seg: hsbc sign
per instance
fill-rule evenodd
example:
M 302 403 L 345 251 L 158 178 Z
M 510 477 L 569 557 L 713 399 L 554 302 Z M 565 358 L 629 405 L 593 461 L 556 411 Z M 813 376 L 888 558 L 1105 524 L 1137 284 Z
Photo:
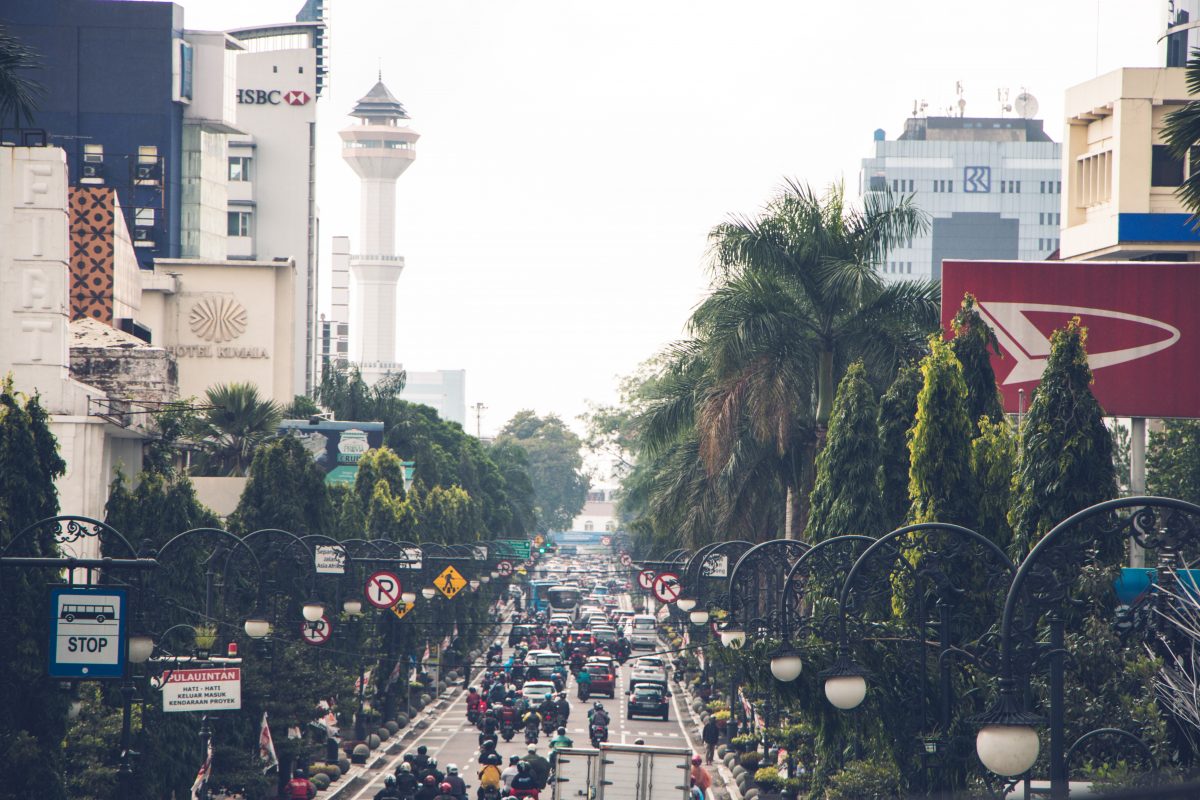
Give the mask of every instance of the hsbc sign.
M 256 105 L 278 105 L 282 103 L 297 106 L 305 105 L 313 98 L 307 93 L 300 90 L 292 90 L 238 89 L 237 94 L 237 100 L 239 104 Z
M 991 357 L 1007 412 L 1019 411 L 1019 391 L 1024 389 L 1026 409 L 1050 354 L 1050 335 L 1077 315 L 1088 331 L 1088 360 L 1094 376 L 1093 390 L 1106 414 L 1116 416 L 1163 417 L 1200 417 L 1200 315 L 1200 264 L 1131 262 L 998 262 L 946 260 L 942 266 L 943 326 L 949 336 L 951 321 L 967 292 L 977 297 L 980 314 L 994 332 L 1003 352 Z

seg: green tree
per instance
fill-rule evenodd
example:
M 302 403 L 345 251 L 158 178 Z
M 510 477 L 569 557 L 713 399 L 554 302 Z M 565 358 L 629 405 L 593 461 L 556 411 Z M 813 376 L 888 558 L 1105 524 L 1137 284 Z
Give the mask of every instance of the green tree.
M 63 799 L 65 795 L 61 777 L 64 765 L 60 747 L 66 730 L 68 697 L 45 673 L 48 660 L 49 618 L 45 611 L 49 598 L 45 586 L 50 574 L 29 569 L 4 569 L 3 608 L 10 617 L 10 636 L 4 659 L 0 659 L 0 696 L 6 715 L 0 726 L 0 758 L 9 774 L 0 793 L 0 797 Z M 59 512 L 55 481 L 65 473 L 66 464 L 59 456 L 47 415 L 36 397 L 30 398 L 15 391 L 11 377 L 0 381 L 0 548 L 7 546 L 25 527 Z M 39 531 L 20 548 L 20 555 L 54 557 L 59 555 L 53 535 L 48 530 Z
M 197 465 L 197 474 L 225 476 L 245 476 L 257 449 L 277 434 L 283 410 L 273 401 L 259 397 L 257 386 L 247 383 L 219 384 L 205 391 L 209 406 L 200 417 L 197 435 L 201 447 Z
M 283 417 L 287 419 L 307 419 L 313 416 L 321 414 L 321 409 L 314 400 L 306 395 L 295 395 L 291 404 L 283 409 Z
M 1200 143 L 1200 102 L 1190 101 L 1165 115 L 1162 136 L 1176 158 L 1182 161 L 1188 158 L 1193 148 Z M 1200 208 L 1200 170 L 1191 169 L 1176 193 L 1186 207 L 1193 212 L 1193 223 Z M 1200 58 L 1193 54 L 1187 62 L 1185 76 L 1188 94 L 1194 96 L 1200 93 Z
M 569 530 L 574 516 L 582 510 L 590 482 L 583 470 L 582 441 L 555 414 L 540 417 L 530 410 L 521 410 L 506 424 L 497 437 L 497 442 L 514 444 L 526 451 L 537 516 L 537 529 L 542 532 Z
M 863 363 L 855 361 L 846 372 L 838 388 L 830 421 L 827 444 L 816 459 L 816 479 L 811 501 L 811 514 L 805 538 L 810 543 L 845 534 L 880 535 L 885 532 L 880 498 L 875 481 L 880 465 L 879 443 L 877 421 L 879 410 L 874 388 L 869 384 Z
M 877 483 L 885 529 L 892 530 L 902 526 L 907 518 L 911 505 L 909 494 L 910 470 L 911 465 L 908 436 L 915 423 L 917 408 L 917 399 L 923 384 L 921 372 L 917 364 L 909 364 L 900 369 L 891 385 L 880 399 L 878 422 L 879 447 L 881 464 Z
M 1147 487 L 1150 494 L 1181 499 L 1194 503 L 1200 502 L 1200 420 L 1166 420 L 1161 429 L 1150 433 L 1147 455 Z
M 403 500 L 405 496 L 404 467 L 399 457 L 387 445 L 369 450 L 357 462 L 357 472 L 355 482 L 355 491 L 364 507 L 369 504 L 377 482 L 381 480 L 385 482 L 392 497 Z
M 328 534 L 333 530 L 334 514 L 323 472 L 295 437 L 284 436 L 259 448 L 250 467 L 247 483 L 236 509 L 229 519 L 229 528 L 235 532 L 246 533 L 265 528 L 278 528 L 300 536 L 312 533 Z
M 910 497 L 912 501 L 910 516 L 912 522 L 945 522 L 974 528 L 977 516 L 978 487 L 971 469 L 971 441 L 974 428 L 968 417 L 967 390 L 962 369 L 949 344 L 935 336 L 930 338 L 931 353 L 921 362 L 923 385 L 918 397 L 916 420 L 910 442 Z
M 1019 463 L 1017 436 L 1005 418 L 993 424 L 981 417 L 978 424 L 980 433 L 971 443 L 971 467 L 979 488 L 978 530 L 1002 548 L 1007 548 L 1011 542 L 1012 532 L 1008 517 L 1014 498 L 1014 479 Z
M 978 313 L 976 299 L 967 293 L 952 323 L 954 336 L 951 342 L 951 349 L 961 365 L 967 389 L 968 414 L 973 427 L 977 425 L 982 417 L 989 422 L 994 424 L 1003 418 L 1001 399 L 990 357 L 991 352 L 1000 353 L 999 344 L 992 329 L 986 324 Z
M 1117 485 L 1112 455 L 1112 438 L 1103 421 L 1103 413 L 1090 388 L 1092 377 L 1087 361 L 1085 329 L 1076 318 L 1051 335 L 1051 353 L 1022 430 L 1022 456 L 1017 478 L 1016 500 L 1009 518 L 1014 534 L 1015 555 L 1021 556 L 1055 525 L 1077 511 L 1115 496 Z
M 11 122 L 14 127 L 33 124 L 37 105 L 46 92 L 42 85 L 26 73 L 40 68 L 41 64 L 35 51 L 8 31 L 5 26 L 0 25 L 0 128 Z

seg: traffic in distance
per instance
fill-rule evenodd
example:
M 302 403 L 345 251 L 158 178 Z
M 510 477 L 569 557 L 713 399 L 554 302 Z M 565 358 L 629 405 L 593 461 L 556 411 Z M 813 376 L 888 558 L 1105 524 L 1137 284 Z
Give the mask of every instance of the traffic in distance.
M 608 555 L 561 555 L 540 561 L 528 583 L 513 586 L 512 611 L 481 663 L 472 667 L 469 686 L 404 752 L 376 772 L 352 800 L 500 800 L 504 798 L 611 800 L 649 800 L 654 785 L 656 800 L 689 797 L 685 771 L 692 768 L 692 749 L 668 682 L 671 658 L 659 640 L 655 618 L 634 608 L 627 573 Z M 657 781 L 614 779 L 627 773 L 657 777 Z

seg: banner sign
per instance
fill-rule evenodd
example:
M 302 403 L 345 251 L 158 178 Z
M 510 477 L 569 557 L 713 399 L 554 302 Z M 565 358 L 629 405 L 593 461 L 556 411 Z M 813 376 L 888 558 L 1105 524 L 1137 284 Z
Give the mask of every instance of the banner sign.
M 346 555 L 345 549 L 339 546 L 316 546 L 315 551 L 315 572 L 322 574 L 345 574 Z
M 1200 418 L 1200 316 L 1194 307 L 1200 294 L 1200 263 L 1107 262 L 1006 262 L 945 260 L 942 279 L 942 323 L 946 335 L 951 336 L 951 322 L 967 292 L 977 299 L 979 313 L 995 334 L 1002 352 L 991 357 L 1007 413 L 1026 411 L 1049 358 L 1051 332 L 1064 328 L 1070 319 L 1077 316 L 1087 331 L 1088 362 L 1094 377 L 1093 391 L 1106 415 L 1161 418 Z
M 326 474 L 325 483 L 332 485 L 353 485 L 357 474 L 357 462 L 369 450 L 383 445 L 383 422 L 334 421 L 319 419 L 315 424 L 307 420 L 282 420 L 279 428 L 280 432 L 297 436 L 301 443 Z
M 239 710 L 241 706 L 240 668 L 207 668 L 203 669 L 178 669 L 164 673 L 162 685 L 163 712 Z

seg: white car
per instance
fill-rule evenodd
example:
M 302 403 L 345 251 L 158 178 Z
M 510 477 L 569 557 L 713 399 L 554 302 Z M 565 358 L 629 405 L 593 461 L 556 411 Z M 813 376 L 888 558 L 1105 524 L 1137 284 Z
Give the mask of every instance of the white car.
M 552 682 L 546 681 L 531 681 L 524 684 L 521 690 L 521 694 L 535 707 L 556 692 L 555 686 Z
M 632 648 L 646 647 L 652 649 L 656 647 L 658 643 L 657 624 L 655 618 L 651 615 L 634 615 L 626 627 L 625 636 L 629 641 Z
M 661 667 L 635 664 L 630 676 L 629 685 L 630 691 L 639 684 L 656 684 L 667 687 L 667 678 L 665 670 Z

